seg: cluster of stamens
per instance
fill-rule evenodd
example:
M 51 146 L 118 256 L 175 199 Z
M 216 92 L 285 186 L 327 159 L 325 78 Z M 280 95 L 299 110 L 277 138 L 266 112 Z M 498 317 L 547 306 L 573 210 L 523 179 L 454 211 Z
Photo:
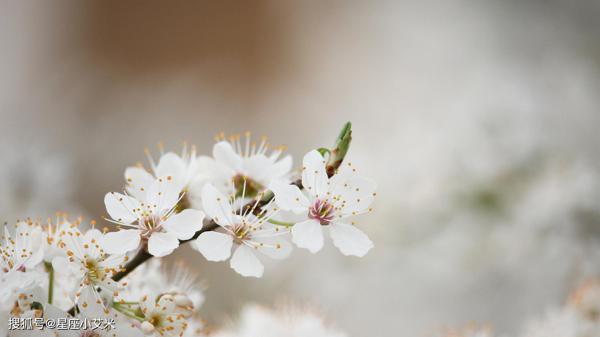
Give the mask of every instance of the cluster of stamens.
M 162 226 L 160 217 L 152 214 L 148 214 L 139 219 L 140 224 L 140 228 L 142 231 L 141 235 L 145 238 L 150 238 L 151 234 L 160 230 Z
M 309 218 L 316 220 L 322 225 L 327 225 L 334 219 L 335 211 L 334 205 L 330 203 L 325 200 L 317 199 L 309 209 L 309 215 L 308 213 Z
M 237 223 L 239 224 L 234 224 L 231 228 L 231 232 L 234 238 L 234 240 L 237 244 L 241 244 L 243 240 L 249 239 L 250 237 L 250 233 L 251 229 L 246 225 L 242 223 Z

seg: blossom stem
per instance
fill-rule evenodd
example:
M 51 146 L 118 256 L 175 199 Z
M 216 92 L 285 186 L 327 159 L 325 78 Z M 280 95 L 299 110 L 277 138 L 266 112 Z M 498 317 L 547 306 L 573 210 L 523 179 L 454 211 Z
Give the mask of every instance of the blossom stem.
M 47 273 L 48 272 L 49 281 L 48 290 L 48 303 L 52 305 L 53 299 L 54 279 L 54 270 L 52 264 L 49 262 L 44 262 L 44 266 Z

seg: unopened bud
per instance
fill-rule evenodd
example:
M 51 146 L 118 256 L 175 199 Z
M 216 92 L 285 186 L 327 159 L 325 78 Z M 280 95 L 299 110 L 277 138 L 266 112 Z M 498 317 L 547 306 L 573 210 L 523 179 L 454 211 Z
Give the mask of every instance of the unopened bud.
M 143 321 L 141 325 L 141 329 L 144 334 L 149 335 L 153 333 L 155 329 L 153 325 L 147 321 Z

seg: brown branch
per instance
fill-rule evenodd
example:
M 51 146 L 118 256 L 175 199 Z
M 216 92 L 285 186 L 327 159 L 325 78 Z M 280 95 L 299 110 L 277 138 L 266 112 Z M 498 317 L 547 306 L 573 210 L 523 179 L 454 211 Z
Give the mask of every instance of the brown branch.
M 142 248 L 138 252 L 134 257 L 125 264 L 124 268 L 115 274 L 112 278 L 113 280 L 118 282 L 139 266 L 145 262 L 153 257 L 147 250 Z M 208 231 L 212 231 L 218 228 L 218 224 L 212 220 L 208 221 L 206 219 L 202 229 L 195 233 L 193 237 L 187 240 L 180 240 L 180 245 L 196 239 L 199 235 L 203 233 Z

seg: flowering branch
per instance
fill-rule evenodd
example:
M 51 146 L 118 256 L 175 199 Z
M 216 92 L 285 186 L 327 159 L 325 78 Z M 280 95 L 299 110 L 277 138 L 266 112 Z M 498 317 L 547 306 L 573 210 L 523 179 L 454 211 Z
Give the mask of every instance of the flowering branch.
M 326 167 L 327 176 L 332 177 L 342 163 L 349 148 L 352 137 L 351 123 L 347 122 L 342 129 L 336 141 L 333 149 L 328 151 L 329 155 Z M 113 276 L 113 281 L 119 281 L 142 264 L 153 257 L 147 250 L 142 248 L 138 252 L 132 259 L 125 264 L 124 268 Z M 257 202 L 256 200 L 247 203 L 242 209 L 243 212 L 254 208 L 253 212 L 258 215 L 264 206 L 268 204 L 274 197 L 273 191 L 265 191 Z M 192 238 L 185 240 L 180 240 L 180 245 L 193 240 L 197 239 L 200 234 L 218 229 L 219 225 L 212 219 L 205 219 L 202 229 L 196 232 Z M 301 178 L 291 183 L 301 189 L 303 188 Z
M 59 221 L 43 226 L 32 221 L 17 222 L 13 239 L 5 227 L 6 238 L 0 238 L 0 289 L 9 288 L 0 299 L 0 304 L 13 305 L 12 312 L 21 317 L 31 315 L 28 310 L 59 310 L 62 314 L 86 319 L 122 314 L 121 329 L 134 329 L 124 334 L 130 336 L 183 336 L 185 331 L 198 331 L 188 326 L 197 321 L 196 313 L 202 299 L 194 278 L 181 271 L 166 272 L 167 278 L 160 278 L 157 269 L 161 260 L 151 258 L 167 256 L 180 246 L 193 240 L 193 248 L 210 261 L 229 261 L 230 267 L 244 277 L 262 277 L 265 267 L 256 255 L 260 254 L 273 259 L 287 259 L 294 245 L 316 254 L 323 247 L 325 226 L 334 246 L 344 255 L 362 257 L 373 247 L 373 243 L 350 218 L 370 211 L 375 196 L 376 182 L 358 175 L 350 163 L 342 165 L 352 140 L 351 123 L 346 123 L 331 149 L 321 148 L 310 151 L 303 156 L 299 180 L 289 180 L 293 164 L 291 155 L 282 155 L 283 147 L 270 147 L 265 137 L 258 143 L 251 140 L 249 131 L 243 140 L 240 135 L 218 136 L 211 156 L 196 155 L 195 147 L 184 147 L 181 155 L 161 150 L 160 159 L 156 162 L 147 151 L 151 171 L 140 165 L 125 169 L 126 186 L 124 193 L 110 192 L 103 197 L 109 221 L 119 226 L 117 230 L 103 232 L 93 227 L 82 232 L 78 227 L 79 222 Z M 146 270 L 140 277 L 130 277 L 129 284 L 117 284 L 143 263 Z M 49 281 L 37 280 L 41 266 L 45 266 Z M 63 287 L 64 278 L 79 286 L 74 288 Z M 145 284 L 145 279 L 158 279 L 160 284 Z M 38 290 L 48 286 L 47 300 Z M 130 258 L 126 253 L 134 251 L 135 255 Z M 62 282 L 56 283 L 57 274 Z

